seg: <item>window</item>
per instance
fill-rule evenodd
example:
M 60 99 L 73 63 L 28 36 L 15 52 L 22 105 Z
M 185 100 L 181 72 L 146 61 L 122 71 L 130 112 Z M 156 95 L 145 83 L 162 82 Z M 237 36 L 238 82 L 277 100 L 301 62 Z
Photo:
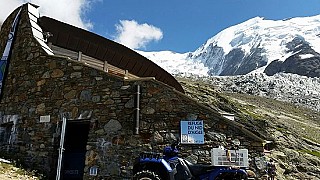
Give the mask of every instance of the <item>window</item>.
M 12 130 L 13 124 L 11 123 L 5 123 L 7 124 L 2 124 L 0 127 L 0 145 L 2 145 L 9 144 L 10 142 Z

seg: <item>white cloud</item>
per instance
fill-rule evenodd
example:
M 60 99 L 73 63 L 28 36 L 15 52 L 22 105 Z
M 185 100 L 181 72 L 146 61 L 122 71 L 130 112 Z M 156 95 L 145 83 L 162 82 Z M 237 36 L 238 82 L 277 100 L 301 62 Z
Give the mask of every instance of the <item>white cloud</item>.
M 4 21 L 11 12 L 17 7 L 21 4 L 18 0 L 0 0 L 1 9 L 0 12 L 0 22 L 4 22 Z
M 134 49 L 145 48 L 146 45 L 152 41 L 158 41 L 162 39 L 163 35 L 162 30 L 154 26 L 145 23 L 143 24 L 138 24 L 136 21 L 132 20 L 131 21 L 127 20 L 120 20 L 120 24 L 116 24 L 117 34 L 115 37 L 115 41 L 120 43 L 130 48 Z
M 0 22 L 4 21 L 11 12 L 19 6 L 27 2 L 29 2 L 40 6 L 39 9 L 41 16 L 47 16 L 73 25 L 82 28 L 87 29 L 91 29 L 93 25 L 90 21 L 85 18 L 85 14 L 90 8 L 92 4 L 102 0 L 0 0 L 1 7 L 0 16 Z

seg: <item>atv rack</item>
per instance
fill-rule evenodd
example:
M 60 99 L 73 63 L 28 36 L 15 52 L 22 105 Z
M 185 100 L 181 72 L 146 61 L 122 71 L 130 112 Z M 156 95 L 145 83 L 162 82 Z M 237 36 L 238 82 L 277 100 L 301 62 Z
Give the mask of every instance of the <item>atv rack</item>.
M 149 152 L 144 152 L 140 153 L 140 154 L 139 158 L 142 159 L 147 159 L 145 158 L 152 159 L 159 159 L 163 156 L 162 155 L 161 153 Z

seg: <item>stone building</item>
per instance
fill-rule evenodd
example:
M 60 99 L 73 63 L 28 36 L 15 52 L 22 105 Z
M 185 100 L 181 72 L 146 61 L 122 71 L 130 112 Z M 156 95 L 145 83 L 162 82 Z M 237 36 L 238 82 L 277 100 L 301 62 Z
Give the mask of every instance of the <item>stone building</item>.
M 13 12 L 2 25 L 0 36 L 1 73 L 0 120 L 0 150 L 2 156 L 9 157 L 17 160 L 26 167 L 36 170 L 44 174 L 46 178 L 55 179 L 59 162 L 59 153 L 60 141 L 63 133 L 64 143 L 61 176 L 66 179 L 70 177 L 89 179 L 127 179 L 131 177 L 133 162 L 141 151 L 154 151 L 159 152 L 165 146 L 175 141 L 180 141 L 180 121 L 185 120 L 194 121 L 201 120 L 204 124 L 204 142 L 200 144 L 181 144 L 181 155 L 199 163 L 210 163 L 210 149 L 221 145 L 228 147 L 232 140 L 239 140 L 242 148 L 248 148 L 250 157 L 257 155 L 262 151 L 262 140 L 246 129 L 242 125 L 223 117 L 217 112 L 201 104 L 185 95 L 182 87 L 171 75 L 146 58 L 119 44 L 89 32 L 58 21 L 48 17 L 40 17 L 36 5 L 30 4 L 24 4 Z M 91 169 L 97 169 L 97 174 L 90 174 Z

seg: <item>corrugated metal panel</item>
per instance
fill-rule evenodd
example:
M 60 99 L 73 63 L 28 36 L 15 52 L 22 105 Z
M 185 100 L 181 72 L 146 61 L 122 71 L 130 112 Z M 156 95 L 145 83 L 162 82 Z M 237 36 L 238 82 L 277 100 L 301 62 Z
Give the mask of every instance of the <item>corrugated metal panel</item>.
M 79 45 L 78 43 L 77 49 L 71 49 L 69 50 L 80 51 L 84 53 L 84 54 L 88 54 L 86 53 L 89 46 L 89 42 L 82 39 L 80 39 L 79 41 Z M 69 49 L 68 48 L 67 46 L 63 46 L 62 45 L 60 42 L 56 44 L 53 42 L 52 43 L 58 46 L 62 46 L 64 48 L 65 48 Z M 50 42 L 50 39 L 49 40 Z
M 96 57 L 96 53 L 98 49 L 98 46 L 92 43 L 90 43 L 88 49 L 87 53 L 89 53 L 87 54 L 93 56 L 91 57 Z
M 69 40 L 67 46 L 71 48 L 69 49 L 77 49 L 77 47 L 79 43 L 79 41 L 80 39 L 76 37 L 72 36 L 69 38 Z
M 96 57 L 99 59 L 104 59 L 104 56 L 107 50 L 105 50 L 107 49 L 101 46 L 99 46 L 97 52 L 96 53 Z
M 80 51 L 84 54 L 98 59 L 102 61 L 106 61 L 112 65 L 128 71 L 133 74 L 140 77 L 154 77 L 158 80 L 163 82 L 173 87 L 177 90 L 184 93 L 183 88 L 173 76 L 151 61 L 134 51 L 122 45 L 98 35 L 73 26 L 58 21 L 51 18 L 46 17 L 42 17 L 38 19 L 41 27 L 45 32 L 49 32 L 54 35 L 47 40 L 54 45 L 77 52 Z
M 67 47 L 69 37 L 69 33 L 60 32 L 58 33 L 57 42 L 59 42 L 59 46 L 63 47 Z
M 143 66 L 135 65 L 138 64 L 131 61 L 130 62 L 130 66 L 132 66 L 131 70 L 132 68 L 131 72 L 132 71 L 133 74 L 137 74 L 139 72 L 143 71 L 144 68 L 145 70 L 145 66 Z

